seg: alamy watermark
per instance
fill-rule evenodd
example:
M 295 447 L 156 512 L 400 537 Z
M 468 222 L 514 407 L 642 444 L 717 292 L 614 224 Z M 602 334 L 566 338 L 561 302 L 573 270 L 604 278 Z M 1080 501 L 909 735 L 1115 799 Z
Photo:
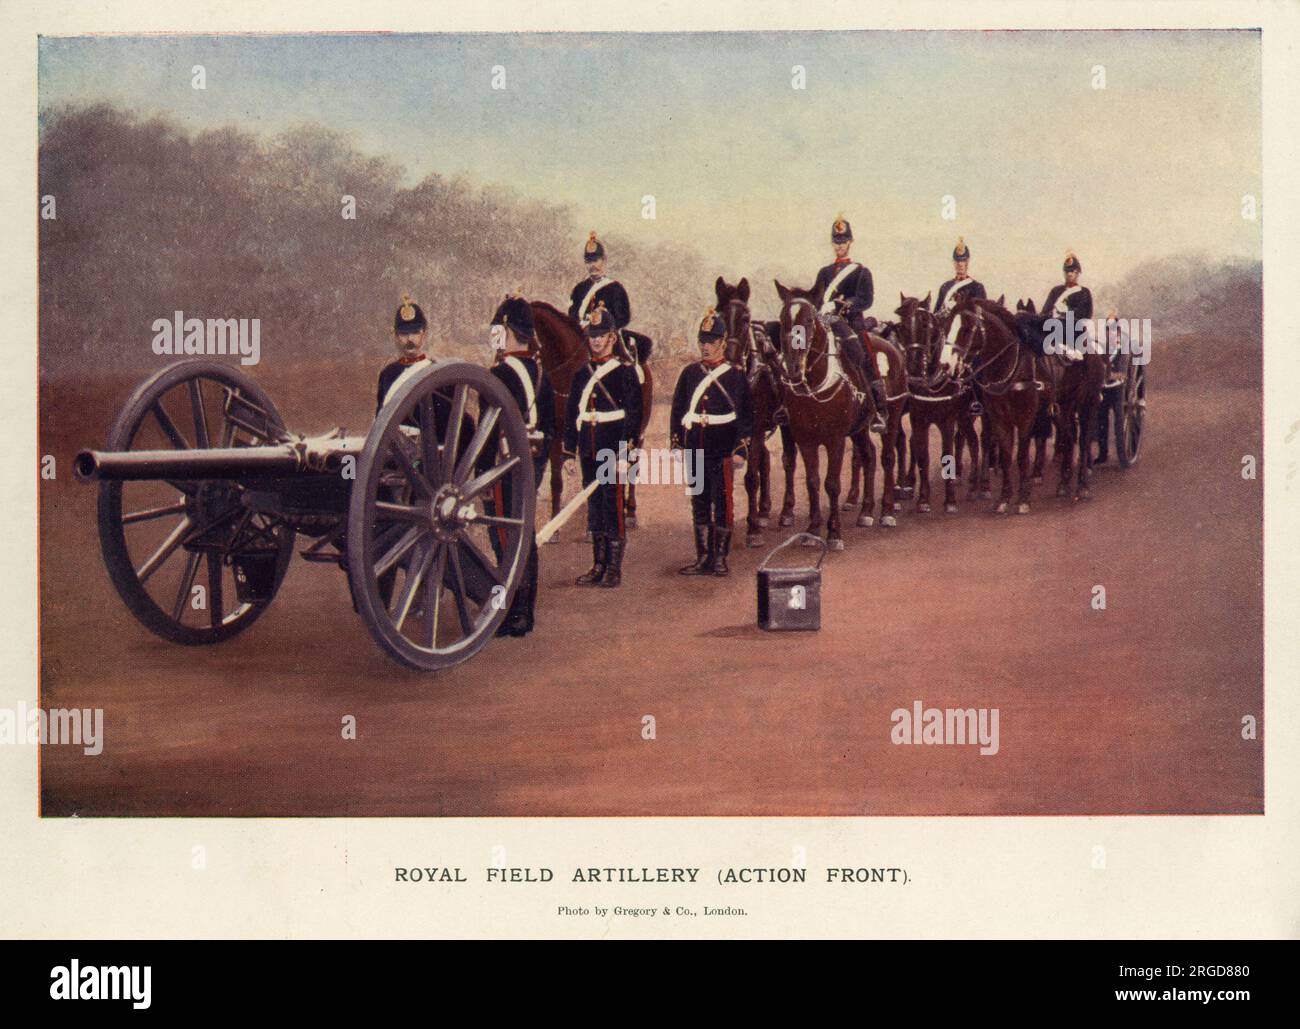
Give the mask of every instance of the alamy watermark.
M 185 318 L 183 310 L 176 310 L 172 318 L 159 318 L 152 321 L 151 330 L 154 334 L 151 346 L 153 353 L 160 356 L 202 356 L 239 355 L 241 365 L 257 365 L 260 360 L 260 318 Z
M 924 708 L 921 700 L 915 700 L 910 708 L 896 708 L 890 716 L 893 727 L 890 733 L 891 742 L 896 745 L 978 745 L 981 756 L 995 756 L 1000 749 L 999 736 L 1000 712 L 998 708 Z
M 38 707 L 30 708 L 21 700 L 15 709 L 0 707 L 0 744 L 65 745 L 81 745 L 87 756 L 97 756 L 103 751 L 103 709 L 57 708 L 45 709 Z
M 621 440 L 617 451 L 607 448 L 597 452 L 596 480 L 601 484 L 648 485 L 667 485 L 684 486 L 686 494 L 692 496 L 700 495 L 704 487 L 705 453 L 701 449 L 630 448 Z
M 1136 319 L 1102 318 L 1076 319 L 1070 310 L 1063 316 L 1045 319 L 1044 353 L 1064 355 L 1076 352 L 1109 356 L 1126 353 L 1134 365 L 1144 365 L 1149 361 L 1151 345 L 1151 319 Z

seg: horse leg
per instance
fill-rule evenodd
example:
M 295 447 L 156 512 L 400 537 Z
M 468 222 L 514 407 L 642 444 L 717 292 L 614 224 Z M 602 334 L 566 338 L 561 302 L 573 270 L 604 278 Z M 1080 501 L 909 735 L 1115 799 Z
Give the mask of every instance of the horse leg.
M 1060 450 L 1059 457 L 1060 476 L 1056 494 L 1061 497 L 1068 496 L 1070 491 L 1070 480 L 1072 476 L 1075 438 L 1075 422 L 1073 410 L 1068 412 L 1063 408 L 1057 423 L 1057 439 Z
M 939 420 L 942 457 L 941 466 L 944 489 L 944 513 L 952 514 L 957 512 L 956 494 L 957 490 L 956 484 L 960 473 L 952 469 L 956 422 L 952 417 L 946 417 Z
M 896 503 L 897 438 L 900 432 L 901 412 L 901 404 L 892 405 L 888 412 L 885 437 L 882 441 L 881 459 L 884 475 L 884 487 L 882 495 L 881 527 L 894 527 L 898 523 L 895 515 Z
M 995 418 L 992 425 L 1002 481 L 999 501 L 995 509 L 995 513 L 1004 514 L 1009 512 L 1012 492 L 1011 481 L 1011 462 L 1015 430 L 1014 423 L 1005 422 Z
M 847 510 L 860 505 L 860 486 L 862 471 L 860 460 L 855 447 L 850 456 L 850 490 L 843 502 L 843 509 Z
M 1079 418 L 1080 428 L 1078 446 L 1078 475 L 1075 495 L 1075 499 L 1091 499 L 1091 494 L 1089 482 L 1091 473 L 1093 432 L 1099 403 L 1090 402 L 1080 409 Z
M 1030 448 L 1033 441 L 1033 415 L 1020 423 L 1018 446 L 1016 452 L 1019 489 L 1017 512 L 1026 515 L 1030 510 L 1030 498 L 1032 483 L 1030 475 Z M 1008 478 L 1008 494 L 1009 492 L 1009 476 Z
M 756 430 L 751 445 L 750 453 L 758 453 L 760 457 L 759 468 L 759 491 L 758 512 L 761 528 L 766 528 L 771 514 L 771 455 L 767 448 L 765 434 Z
M 915 463 L 917 470 L 916 503 L 915 510 L 919 513 L 931 513 L 931 476 L 929 458 L 929 448 L 930 426 L 926 420 L 919 418 L 914 414 L 912 427 L 911 448 L 912 459 Z
M 827 470 L 824 485 L 828 500 L 827 537 L 827 545 L 829 550 L 837 551 L 845 549 L 841 531 L 840 496 L 841 481 L 847 437 L 838 437 L 827 446 Z
M 805 464 L 805 481 L 809 499 L 809 521 L 806 532 L 812 535 L 819 534 L 823 524 L 820 500 L 820 478 L 819 471 L 820 459 L 818 444 L 807 445 L 799 444 L 799 453 Z
M 781 528 L 793 525 L 795 501 L 795 465 L 797 453 L 793 437 L 788 426 L 782 426 L 780 432 L 782 443 L 782 459 L 785 483 L 782 509 L 778 523 Z
M 983 444 L 980 469 L 980 498 L 985 500 L 992 499 L 992 495 L 990 475 L 990 467 L 993 457 L 992 450 L 996 442 L 991 417 L 986 413 L 981 416 L 981 440 Z
M 896 447 L 897 453 L 897 466 L 899 470 L 900 484 L 898 491 L 900 499 L 914 496 L 917 483 L 917 469 L 914 451 L 909 454 L 909 435 L 904 429 L 902 423 L 902 413 L 900 408 Z M 901 472 L 904 468 L 908 469 L 905 475 Z
M 759 433 L 751 435 L 749 455 L 743 480 L 747 497 L 747 524 L 746 547 L 756 547 L 761 545 L 761 532 L 764 527 L 759 500 L 761 485 L 761 458 L 755 448 Z
M 858 459 L 863 471 L 864 483 L 862 494 L 861 507 L 856 523 L 856 527 L 871 527 L 874 523 L 873 515 L 874 507 L 874 473 L 876 458 L 876 447 L 869 431 L 864 430 L 854 437 L 854 447 L 859 456 Z
M 970 470 L 967 495 L 966 499 L 972 501 L 978 498 L 981 472 L 981 449 L 979 439 L 972 419 L 963 412 L 959 416 L 965 443 L 970 453 Z M 959 445 L 958 453 L 962 452 Z

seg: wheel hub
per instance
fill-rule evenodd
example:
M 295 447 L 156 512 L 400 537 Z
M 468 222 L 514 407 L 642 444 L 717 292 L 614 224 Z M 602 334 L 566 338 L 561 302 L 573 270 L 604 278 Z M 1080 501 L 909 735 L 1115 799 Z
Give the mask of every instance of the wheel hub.
M 433 531 L 436 537 L 441 540 L 450 540 L 472 520 L 475 514 L 473 506 L 465 502 L 464 496 L 455 486 L 445 485 L 439 490 L 430 507 L 430 518 Z

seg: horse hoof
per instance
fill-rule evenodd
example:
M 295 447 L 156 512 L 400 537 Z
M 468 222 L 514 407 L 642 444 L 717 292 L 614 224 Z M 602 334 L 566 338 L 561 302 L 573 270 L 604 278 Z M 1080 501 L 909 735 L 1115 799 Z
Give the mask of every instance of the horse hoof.
M 1020 503 L 1017 507 L 1017 513 L 1022 515 L 1030 513 L 1030 503 Z
M 1056 495 L 1057 497 L 1061 497 L 1063 498 L 1069 495 L 1069 491 L 1067 487 L 1063 485 L 1057 486 Z
M 635 515 L 631 514 L 626 514 L 624 520 L 625 528 L 632 529 L 637 527 L 637 519 Z
M 806 547 L 814 547 L 819 546 L 815 539 L 818 535 L 818 530 L 811 528 L 806 531 L 805 537 L 814 537 L 813 539 L 805 538 L 801 539 L 799 545 Z
M 979 497 L 983 500 L 991 500 L 993 497 L 991 490 L 981 490 Z
M 830 551 L 842 551 L 846 548 L 843 540 L 839 538 L 831 538 L 826 541 L 827 549 Z
M 950 514 L 954 514 L 958 513 L 958 506 L 955 504 L 945 504 L 945 513 Z
M 850 498 L 842 503 L 841 510 L 851 510 L 860 506 L 861 502 L 860 498 L 856 499 Z
M 916 513 L 927 514 L 931 513 L 931 505 L 925 502 L 921 502 L 916 505 Z
M 995 509 L 995 513 L 1000 514 L 1007 514 L 1009 510 L 1009 504 L 1004 501 L 997 504 Z
M 1092 497 L 1091 490 L 1085 487 L 1077 492 L 1075 496 L 1075 500 L 1090 500 Z
M 861 528 L 872 527 L 874 524 L 874 518 L 870 515 L 860 515 L 856 521 L 856 526 Z
M 752 549 L 761 547 L 764 541 L 762 536 L 757 534 L 750 534 L 746 536 L 745 544 L 746 548 Z
M 888 528 L 896 527 L 897 523 L 895 516 L 891 515 L 883 515 L 880 520 L 881 527 Z
M 782 515 L 779 520 L 779 527 L 789 527 L 793 525 L 793 515 Z
M 759 529 L 765 529 L 769 527 L 769 517 L 765 516 L 761 516 L 755 520 Z

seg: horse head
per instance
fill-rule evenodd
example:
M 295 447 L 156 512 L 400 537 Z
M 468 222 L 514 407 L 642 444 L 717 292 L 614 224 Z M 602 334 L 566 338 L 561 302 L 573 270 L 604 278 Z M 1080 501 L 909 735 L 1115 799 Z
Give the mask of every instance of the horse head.
M 806 383 L 808 367 L 816 360 L 827 353 L 826 330 L 819 316 L 814 290 L 785 286 L 774 280 L 777 293 L 782 302 L 780 317 L 781 354 L 787 380 L 792 383 Z
M 729 284 L 720 275 L 715 282 L 716 310 L 723 319 L 726 328 L 725 345 L 725 357 L 727 361 L 743 368 L 748 373 L 752 371 L 755 361 L 761 356 L 756 353 L 752 329 L 752 318 L 748 303 L 751 291 L 746 277 L 734 285 Z
M 894 312 L 898 316 L 897 337 L 903 350 L 909 383 L 934 386 L 946 374 L 940 366 L 940 361 L 944 338 L 941 320 L 930 310 L 930 294 L 923 298 L 906 297 L 900 292 L 900 305 Z

